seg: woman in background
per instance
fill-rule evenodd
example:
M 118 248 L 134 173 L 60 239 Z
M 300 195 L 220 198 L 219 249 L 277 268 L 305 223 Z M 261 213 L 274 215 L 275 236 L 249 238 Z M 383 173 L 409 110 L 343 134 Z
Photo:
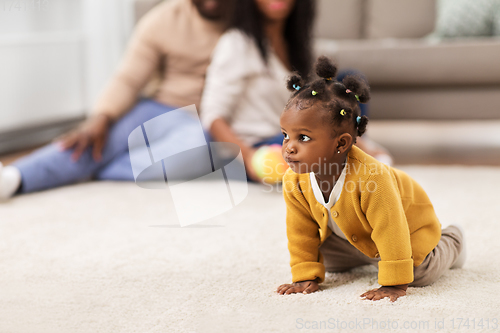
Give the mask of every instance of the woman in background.
M 201 115 L 202 123 L 216 141 L 236 143 L 241 149 L 248 175 L 251 179 L 258 180 L 250 162 L 257 148 L 262 145 L 281 144 L 283 140 L 279 123 L 280 115 L 289 97 L 285 84 L 287 77 L 294 71 L 306 76 L 310 73 L 312 61 L 312 32 L 315 4 L 314 0 L 239 0 L 234 3 L 234 12 L 227 31 L 223 34 L 214 50 L 211 63 L 207 71 L 207 76 L 201 104 Z
M 290 73 L 295 72 L 304 77 L 308 77 L 312 64 L 312 32 L 315 8 L 315 0 L 240 0 L 234 3 L 234 11 L 227 31 L 223 34 L 214 50 L 211 63 L 207 71 L 207 76 L 201 104 L 202 111 L 201 115 L 202 123 L 215 141 L 236 143 L 241 149 L 247 173 L 251 180 L 259 180 L 251 162 L 253 156 L 258 147 L 265 145 L 282 144 L 283 138 L 279 123 L 280 115 L 290 96 L 285 83 Z M 385 150 L 360 139 L 359 144 L 367 153 L 376 155 L 383 154 Z M 362 115 L 366 115 L 366 106 L 360 104 Z M 353 73 L 340 73 L 339 77 Z

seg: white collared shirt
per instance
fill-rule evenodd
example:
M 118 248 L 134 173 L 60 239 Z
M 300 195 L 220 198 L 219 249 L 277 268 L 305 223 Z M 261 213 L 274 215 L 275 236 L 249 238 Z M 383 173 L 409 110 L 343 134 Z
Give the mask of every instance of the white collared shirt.
M 329 217 L 328 226 L 336 235 L 342 238 L 347 240 L 347 239 L 341 230 L 333 219 L 330 211 L 340 197 L 344 183 L 346 175 L 346 167 L 344 167 L 330 194 L 329 200 L 325 203 L 323 195 L 316 178 L 314 172 L 310 172 L 310 178 L 311 184 L 316 200 L 326 208 L 327 208 Z

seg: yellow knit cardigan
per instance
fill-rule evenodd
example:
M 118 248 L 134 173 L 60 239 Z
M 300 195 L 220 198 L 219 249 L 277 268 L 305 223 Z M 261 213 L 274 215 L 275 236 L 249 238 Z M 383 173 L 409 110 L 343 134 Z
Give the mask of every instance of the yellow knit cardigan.
M 441 235 L 441 225 L 426 193 L 418 183 L 405 173 L 381 163 L 358 148 L 354 145 L 348 154 L 346 168 L 346 177 L 340 198 L 332 208 L 330 212 L 316 200 L 310 182 L 309 174 L 298 174 L 289 169 L 283 177 L 283 190 L 287 208 L 287 228 L 288 244 L 293 282 L 318 279 L 323 282 L 325 274 L 325 269 L 319 248 L 332 232 L 328 227 L 328 214 L 331 213 L 334 220 L 352 245 L 371 258 L 380 257 L 378 279 L 379 284 L 387 286 L 411 283 L 413 279 L 413 267 L 420 265 L 426 256 L 439 242 Z

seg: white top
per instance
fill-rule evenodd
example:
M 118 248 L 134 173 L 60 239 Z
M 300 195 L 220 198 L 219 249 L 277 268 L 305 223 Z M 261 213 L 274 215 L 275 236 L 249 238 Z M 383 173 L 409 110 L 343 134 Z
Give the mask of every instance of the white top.
M 341 230 L 333 219 L 330 211 L 340 197 L 344 183 L 346 174 L 346 167 L 344 167 L 330 194 L 329 200 L 325 204 L 324 198 L 316 178 L 314 172 L 310 172 L 310 178 L 311 184 L 316 200 L 326 208 L 327 208 L 329 217 L 328 227 L 338 236 L 342 238 L 347 240 L 347 239 Z
M 219 118 L 226 120 L 238 138 L 248 145 L 252 145 L 280 133 L 279 118 L 291 94 L 286 87 L 286 79 L 291 74 L 269 47 L 267 66 L 263 59 L 254 40 L 237 29 L 231 29 L 222 35 L 214 50 L 211 63 L 208 67 L 206 81 L 201 103 L 201 119 L 204 127 L 209 130 L 213 121 Z

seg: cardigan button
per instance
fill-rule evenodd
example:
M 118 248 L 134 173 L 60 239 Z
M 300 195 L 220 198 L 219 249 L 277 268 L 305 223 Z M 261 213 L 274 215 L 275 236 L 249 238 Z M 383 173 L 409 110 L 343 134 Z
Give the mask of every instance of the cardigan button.
M 357 236 L 356 235 L 352 235 L 351 239 L 352 239 L 353 242 L 357 242 Z
M 381 257 L 379 256 L 381 255 L 377 252 L 374 257 L 377 258 Z
M 338 215 L 339 215 L 337 211 L 333 211 L 332 214 L 333 217 L 338 217 Z

